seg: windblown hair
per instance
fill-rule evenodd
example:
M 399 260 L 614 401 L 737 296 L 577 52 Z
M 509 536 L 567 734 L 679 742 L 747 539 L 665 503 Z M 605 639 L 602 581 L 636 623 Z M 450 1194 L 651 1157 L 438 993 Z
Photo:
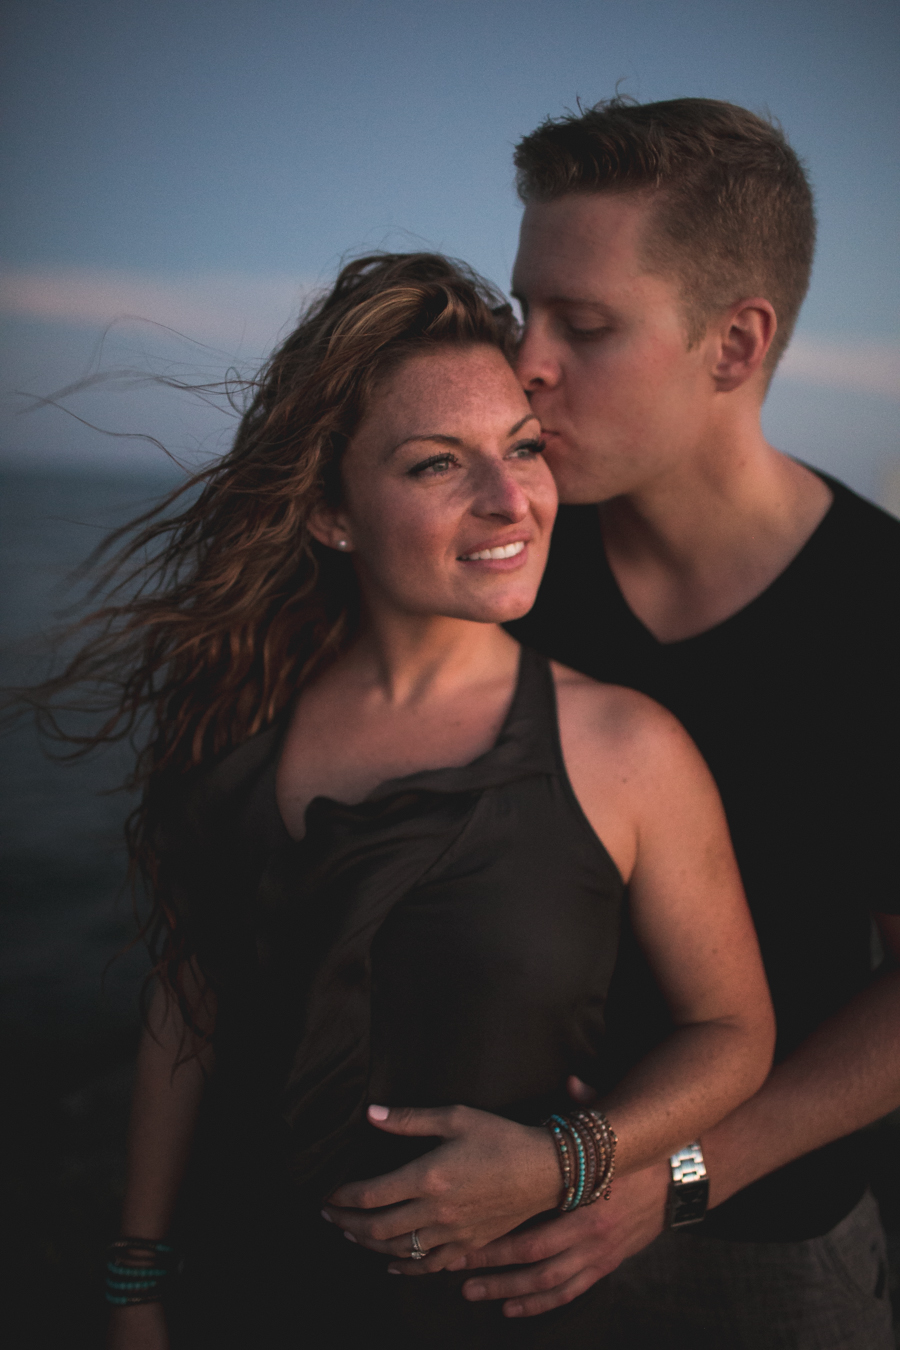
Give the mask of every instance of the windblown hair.
M 524 202 L 549 202 L 569 193 L 610 192 L 647 194 L 654 207 L 643 245 L 648 270 L 679 278 L 690 346 L 700 341 L 713 315 L 740 299 L 760 295 L 770 300 L 779 325 L 766 362 L 772 372 L 789 340 L 809 284 L 816 229 L 812 192 L 801 163 L 778 126 L 738 106 L 719 100 L 688 98 L 644 104 L 619 96 L 576 114 L 547 120 L 518 144 L 515 154 L 519 195 Z
M 432 350 L 484 344 L 512 358 L 518 329 L 509 304 L 464 265 L 432 253 L 367 255 L 344 266 L 331 292 L 314 302 L 247 388 L 246 404 L 231 451 L 190 478 L 150 511 L 110 536 L 97 554 L 112 557 L 98 583 L 107 600 L 71 630 L 83 643 L 61 674 L 25 694 L 45 733 L 84 752 L 103 743 L 130 738 L 138 754 L 129 786 L 143 790 L 142 802 L 128 824 L 131 861 L 153 886 L 157 874 L 153 785 L 164 775 L 181 775 L 237 746 L 272 722 L 310 676 L 341 651 L 353 634 L 359 603 L 352 561 L 316 543 L 307 525 L 316 505 L 341 500 L 341 456 L 380 382 L 406 358 Z M 173 917 L 160 913 L 158 901 L 145 930 L 164 935 L 157 968 L 162 976 L 179 962 Z M 61 713 L 91 710 L 100 723 L 93 732 L 77 736 L 60 721 Z

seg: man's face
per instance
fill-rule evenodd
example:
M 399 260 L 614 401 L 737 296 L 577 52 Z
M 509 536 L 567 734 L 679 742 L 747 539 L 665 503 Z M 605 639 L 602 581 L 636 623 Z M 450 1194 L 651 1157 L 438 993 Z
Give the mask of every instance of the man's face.
M 597 502 L 638 490 L 661 478 L 702 443 L 711 410 L 709 344 L 704 340 L 688 351 L 684 316 L 676 279 L 648 273 L 640 251 L 649 209 L 647 198 L 636 194 L 582 194 L 525 207 L 512 290 L 522 303 L 526 326 L 517 369 L 547 438 L 547 456 L 563 502 Z

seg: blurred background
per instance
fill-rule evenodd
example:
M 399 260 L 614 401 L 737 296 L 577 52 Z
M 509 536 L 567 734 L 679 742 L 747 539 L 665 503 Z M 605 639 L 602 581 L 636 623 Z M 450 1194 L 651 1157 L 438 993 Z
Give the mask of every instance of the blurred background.
M 235 422 L 227 407 L 152 383 L 153 374 L 194 383 L 252 369 L 294 318 L 305 295 L 330 280 L 345 254 L 373 248 L 435 248 L 462 257 L 503 287 L 508 284 L 520 211 L 512 183 L 511 146 L 545 117 L 622 91 L 643 101 L 686 95 L 725 98 L 777 116 L 808 167 L 817 195 L 821 237 L 810 295 L 764 410 L 769 439 L 900 515 L 900 279 L 896 265 L 899 204 L 900 9 L 890 0 L 680 0 L 447 0 L 440 5 L 414 0 L 194 0 L 188 5 L 162 0 L 7 0 L 2 13 L 4 219 L 0 225 L 0 603 L 2 684 L 36 675 L 45 667 L 44 637 L 76 595 L 65 578 L 105 534 L 227 443 Z M 101 1249 L 116 1227 L 127 1095 L 137 1030 L 136 995 L 143 967 L 138 950 L 111 961 L 132 936 L 120 835 L 129 800 L 112 789 L 128 768 L 123 752 L 65 768 L 43 758 L 33 732 L 24 726 L 4 739 L 0 858 L 4 885 L 1 1023 L 9 1132 L 4 1264 L 30 1308 L 21 1345 L 99 1345 Z M 885 1214 L 895 1233 L 900 1221 L 889 1175 L 897 1150 L 887 1128 L 871 1135 Z

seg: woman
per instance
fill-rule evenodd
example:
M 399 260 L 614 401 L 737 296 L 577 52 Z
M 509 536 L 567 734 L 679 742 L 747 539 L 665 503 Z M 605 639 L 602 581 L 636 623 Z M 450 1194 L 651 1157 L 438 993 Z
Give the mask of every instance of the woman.
M 170 1343 L 161 1302 L 167 1296 L 172 1334 L 187 1346 L 351 1345 L 358 1337 L 453 1346 L 595 1344 L 603 1286 L 549 1316 L 518 1323 L 459 1297 L 458 1257 L 552 1208 L 599 1198 L 617 1172 L 640 1168 L 691 1140 L 758 1088 L 769 1068 L 773 1031 L 767 991 L 717 795 L 704 765 L 677 723 L 643 696 L 592 682 L 519 648 L 500 626 L 531 607 L 546 557 L 556 500 L 536 421 L 510 367 L 514 321 L 480 281 L 435 255 L 364 258 L 344 269 L 332 293 L 312 308 L 263 373 L 230 455 L 199 477 L 202 490 L 178 517 L 149 523 L 128 554 L 163 546 L 149 566 L 157 586 L 103 612 L 104 631 L 60 681 L 111 679 L 120 689 L 105 736 L 149 710 L 154 731 L 139 766 L 145 799 L 131 837 L 135 855 L 154 884 L 157 982 L 139 1058 L 121 1239 L 110 1257 L 114 1347 L 162 1347 Z M 627 885 L 631 920 L 671 1008 L 674 1034 L 617 1085 L 604 1075 L 603 1010 Z M 573 1121 L 564 1084 L 575 1073 L 602 1092 L 597 1114 Z M 424 1256 L 425 1279 L 385 1278 L 391 1260 Z M 424 1140 L 406 1129 L 404 1106 L 433 1107 Z M 390 1173 L 393 1192 L 372 1202 L 361 1180 Z M 166 1273 L 176 1240 L 188 1256 L 180 1288 Z

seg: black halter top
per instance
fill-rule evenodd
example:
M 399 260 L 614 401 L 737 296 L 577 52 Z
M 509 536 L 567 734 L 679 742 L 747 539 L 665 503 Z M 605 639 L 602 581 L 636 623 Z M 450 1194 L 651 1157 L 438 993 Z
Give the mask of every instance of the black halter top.
M 545 657 L 523 648 L 514 698 L 494 747 L 466 767 L 425 771 L 384 783 L 357 806 L 317 797 L 307 809 L 307 832 L 299 843 L 288 836 L 275 799 L 275 778 L 286 722 L 274 725 L 203 774 L 173 811 L 163 883 L 219 996 L 217 1075 L 268 1104 L 290 1127 L 285 1133 L 289 1172 L 305 1194 L 322 1196 L 342 1179 L 382 1174 L 423 1150 L 422 1141 L 386 1136 L 365 1123 L 365 1106 L 465 1104 L 533 1124 L 566 1101 L 565 1078 L 572 1072 L 595 1084 L 603 1081 L 604 1006 L 616 956 L 624 883 L 573 794 L 561 756 L 552 673 Z M 258 1077 L 267 1063 L 271 1090 Z

